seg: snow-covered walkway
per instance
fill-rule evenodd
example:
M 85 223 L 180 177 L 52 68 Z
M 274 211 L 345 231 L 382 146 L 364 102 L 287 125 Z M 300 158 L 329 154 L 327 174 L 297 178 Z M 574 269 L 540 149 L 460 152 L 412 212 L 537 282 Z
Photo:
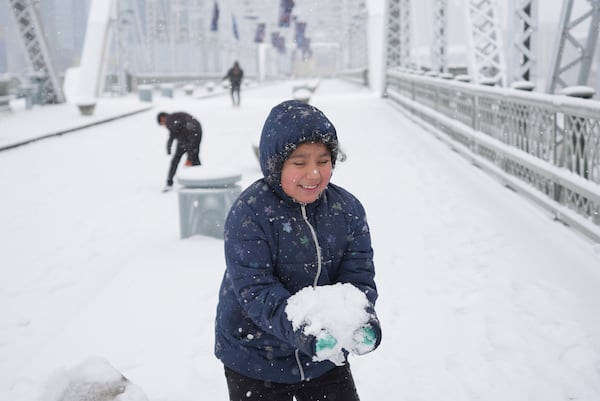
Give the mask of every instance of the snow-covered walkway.
M 501 185 L 414 124 L 385 101 L 365 89 L 336 80 L 324 80 L 310 101 L 333 120 L 348 160 L 335 166 L 333 181 L 353 191 L 364 203 L 373 235 L 380 298 L 377 308 L 385 334 L 377 352 L 350 360 L 362 401 L 507 401 L 600 400 L 600 249 Z M 218 288 L 224 267 L 221 240 L 199 236 L 179 240 L 177 192 L 161 193 L 170 159 L 164 150 L 168 131 L 156 124 L 156 112 L 185 110 L 199 117 L 205 131 L 200 155 L 204 165 L 226 165 L 243 173 L 243 187 L 259 177 L 260 171 L 252 149 L 271 106 L 290 97 L 293 81 L 242 92 L 242 108 L 232 108 L 229 97 L 156 99 L 153 109 L 61 137 L 53 137 L 0 153 L 0 401 L 32 401 L 45 394 L 54 374 L 96 355 L 107 360 L 155 401 L 227 400 L 222 366 L 213 356 L 213 324 Z M 33 112 L 20 114 L 25 121 L 36 117 Z

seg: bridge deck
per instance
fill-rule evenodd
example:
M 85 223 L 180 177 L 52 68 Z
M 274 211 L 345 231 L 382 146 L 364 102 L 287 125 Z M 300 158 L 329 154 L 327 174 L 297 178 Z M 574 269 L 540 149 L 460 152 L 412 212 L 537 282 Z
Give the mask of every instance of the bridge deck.
M 366 207 L 373 238 L 380 298 L 377 308 L 385 331 L 381 349 L 366 357 L 351 359 L 362 400 L 599 399 L 600 323 L 596 313 L 600 300 L 600 250 L 497 182 L 396 111 L 393 106 L 364 89 L 346 82 L 325 80 L 311 99 L 336 125 L 347 160 L 336 167 L 332 181 L 353 191 Z M 243 91 L 241 108 L 233 108 L 227 96 L 200 100 L 182 96 L 156 100 L 152 110 L 90 127 L 78 133 L 37 142 L 0 153 L 0 255 L 0 344 L 0 399 L 34 399 L 54 368 L 74 366 L 92 354 L 104 357 L 147 393 L 150 399 L 226 399 L 225 383 L 219 362 L 212 355 L 214 310 L 223 265 L 221 240 L 198 236 L 179 241 L 176 193 L 160 194 L 170 158 L 165 154 L 166 130 L 156 124 L 156 112 L 186 110 L 199 117 L 205 132 L 200 155 L 204 165 L 229 165 L 243 174 L 243 186 L 259 177 L 260 171 L 252 147 L 271 106 L 291 96 L 292 81 Z M 39 119 L 35 110 L 18 114 L 24 125 L 33 119 L 36 127 L 50 126 L 60 115 Z

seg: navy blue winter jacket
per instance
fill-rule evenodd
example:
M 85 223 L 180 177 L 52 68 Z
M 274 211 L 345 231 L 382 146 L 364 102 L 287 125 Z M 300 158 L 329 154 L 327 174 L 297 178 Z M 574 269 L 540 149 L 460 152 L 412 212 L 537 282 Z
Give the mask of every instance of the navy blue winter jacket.
M 355 197 L 344 189 L 331 183 L 317 201 L 306 205 L 298 203 L 283 192 L 280 185 L 281 166 L 283 162 L 298 145 L 305 142 L 323 142 L 330 148 L 334 164 L 337 153 L 337 139 L 335 129 L 323 114 L 314 107 L 295 101 L 289 101 L 275 107 L 265 122 L 260 144 L 260 162 L 264 177 L 247 188 L 232 207 L 225 222 L 225 254 L 227 268 L 221 285 L 217 309 L 215 355 L 229 368 L 243 375 L 260 380 L 284 383 L 296 383 L 318 377 L 336 366 L 330 361 L 312 362 L 315 351 L 315 338 L 294 330 L 285 313 L 288 298 L 306 286 L 351 283 L 364 292 L 370 302 L 371 325 L 377 334 L 377 346 L 381 338 L 381 329 L 373 308 L 377 298 L 370 234 L 363 207 Z

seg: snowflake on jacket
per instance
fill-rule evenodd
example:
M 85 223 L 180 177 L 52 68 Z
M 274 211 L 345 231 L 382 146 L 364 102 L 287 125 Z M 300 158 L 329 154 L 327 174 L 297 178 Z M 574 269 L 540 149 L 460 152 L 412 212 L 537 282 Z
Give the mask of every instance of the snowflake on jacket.
M 381 329 L 373 307 L 378 296 L 374 278 L 373 254 L 369 230 L 363 206 L 350 192 L 330 182 L 316 201 L 306 204 L 299 203 L 286 194 L 281 187 L 281 173 L 284 162 L 299 145 L 306 143 L 322 143 L 328 148 L 333 166 L 339 152 L 335 128 L 322 112 L 310 105 L 297 101 L 286 101 L 274 107 L 264 125 L 259 146 L 261 167 L 264 177 L 245 189 L 230 210 L 225 223 L 225 255 L 227 268 L 221 285 L 217 310 L 215 354 L 229 368 L 243 375 L 257 379 L 282 383 L 296 383 L 320 376 L 336 366 L 330 361 L 315 362 L 315 338 L 294 330 L 285 313 L 287 299 L 304 287 L 349 283 L 361 290 L 370 302 L 370 324 L 376 332 L 378 346 L 381 336 Z

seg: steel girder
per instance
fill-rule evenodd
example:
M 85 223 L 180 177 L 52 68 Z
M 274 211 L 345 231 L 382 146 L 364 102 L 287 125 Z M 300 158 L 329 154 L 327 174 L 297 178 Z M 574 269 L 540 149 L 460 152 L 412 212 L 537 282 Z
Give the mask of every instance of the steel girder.
M 578 5 L 586 10 L 580 17 L 573 17 L 573 12 L 575 0 L 564 0 L 559 23 L 559 36 L 556 42 L 551 63 L 550 78 L 547 83 L 546 92 L 552 93 L 567 86 L 576 85 L 586 85 L 588 80 L 595 48 L 598 38 L 600 18 L 600 0 L 580 0 Z M 576 35 L 575 30 L 580 28 L 587 24 L 587 34 L 579 39 Z M 569 76 L 574 69 L 576 73 L 575 83 Z M 566 51 L 567 44 L 572 46 L 571 52 Z
M 140 72 L 140 66 L 145 66 L 146 68 L 152 64 L 149 58 L 149 53 L 145 47 L 145 35 L 142 20 L 142 14 L 137 0 L 117 0 L 117 22 L 116 26 L 117 44 L 118 45 L 117 54 L 119 61 L 119 67 L 122 71 L 120 72 L 121 76 L 126 71 L 131 71 L 132 65 L 136 72 Z M 125 77 L 122 77 L 122 83 L 125 83 Z
M 145 42 L 149 59 L 151 64 L 150 69 L 152 71 L 158 68 L 159 61 L 163 61 L 167 58 L 166 63 L 173 63 L 173 55 L 164 53 L 170 49 L 166 45 L 170 44 L 173 39 L 173 32 L 172 19 L 169 11 L 169 7 L 165 0 L 146 0 L 144 13 L 145 27 Z
M 448 44 L 448 4 L 447 0 L 433 0 L 433 38 L 431 58 L 431 62 L 432 70 L 438 72 L 447 72 L 448 62 L 447 52 Z
M 386 65 L 388 68 L 395 67 L 412 67 L 411 52 L 411 7 L 410 0 L 388 0 L 387 5 L 387 22 Z
M 344 61 L 341 69 L 350 70 L 367 67 L 368 63 L 368 58 L 366 28 L 368 16 L 365 4 L 362 0 L 343 0 L 341 11 L 342 16 L 341 31 L 341 36 L 343 39 L 344 46 L 342 46 L 344 56 Z
M 9 0 L 10 6 L 14 15 L 24 48 L 26 52 L 33 71 L 36 73 L 41 85 L 41 102 L 44 104 L 61 103 L 65 101 L 63 92 L 53 66 L 50 59 L 48 50 L 39 16 L 32 0 Z
M 469 67 L 473 82 L 480 83 L 488 80 L 504 86 L 506 82 L 506 70 L 497 15 L 497 0 L 468 0 L 465 10 L 468 30 L 467 34 L 469 45 Z
M 386 41 L 386 67 L 389 68 L 399 67 L 401 65 L 400 60 L 400 0 L 387 0 L 387 18 Z
M 537 70 L 538 66 L 538 0 L 511 0 L 509 9 L 508 22 L 509 46 L 507 54 L 508 60 L 508 68 L 510 73 L 507 77 L 509 83 L 516 81 L 528 81 L 535 82 L 538 72 Z
M 400 0 L 400 56 L 401 65 L 404 67 L 414 67 L 411 56 L 412 39 L 411 24 L 411 0 Z

